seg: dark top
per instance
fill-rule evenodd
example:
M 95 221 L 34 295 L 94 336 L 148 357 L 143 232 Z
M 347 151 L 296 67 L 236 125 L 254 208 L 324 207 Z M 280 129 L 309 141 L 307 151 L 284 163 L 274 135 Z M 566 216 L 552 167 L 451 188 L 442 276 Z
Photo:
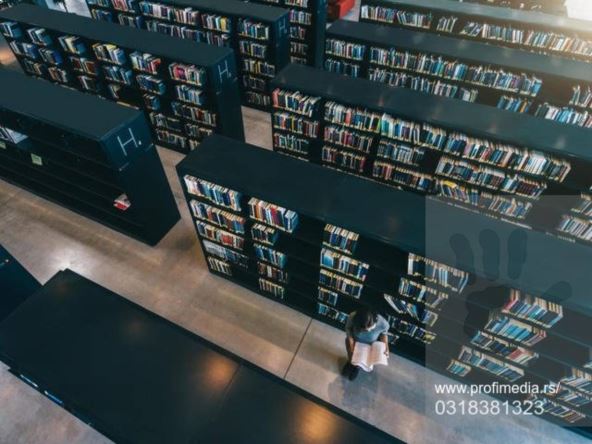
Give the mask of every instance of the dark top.
M 114 441 L 124 443 L 198 443 L 235 444 L 239 442 L 265 444 L 285 443 L 304 444 L 335 443 L 392 443 L 398 440 L 317 399 L 286 382 L 238 358 L 172 323 L 67 269 L 56 275 L 0 325 L 0 357 L 19 374 L 24 375 L 63 402 L 66 407 Z

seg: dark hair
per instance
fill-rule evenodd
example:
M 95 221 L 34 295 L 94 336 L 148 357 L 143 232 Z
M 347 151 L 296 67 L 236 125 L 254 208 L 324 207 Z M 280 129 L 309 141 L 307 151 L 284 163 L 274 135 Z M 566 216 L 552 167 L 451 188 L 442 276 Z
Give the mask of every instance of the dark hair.
M 355 329 L 363 330 L 368 328 L 377 322 L 377 313 L 369 308 L 361 308 L 356 311 L 353 321 Z

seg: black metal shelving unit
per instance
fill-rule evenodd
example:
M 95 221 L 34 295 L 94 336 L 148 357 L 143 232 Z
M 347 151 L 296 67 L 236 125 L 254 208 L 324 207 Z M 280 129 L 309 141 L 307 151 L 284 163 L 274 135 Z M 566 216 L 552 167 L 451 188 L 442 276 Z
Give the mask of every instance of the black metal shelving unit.
M 574 371 L 586 372 L 586 380 L 592 380 L 591 357 L 592 337 L 586 327 L 592 312 L 587 295 L 591 277 L 581 269 L 592 259 L 592 249 L 477 214 L 459 210 L 434 199 L 396 190 L 379 184 L 213 135 L 195 152 L 182 161 L 177 168 L 210 272 L 341 329 L 346 315 L 362 305 L 371 306 L 390 320 L 394 352 L 467 383 L 518 382 L 541 386 L 562 381 L 564 388 L 589 400 L 577 406 L 561 399 L 564 395 L 543 394 L 538 401 L 548 407 L 551 402 L 570 410 L 571 423 L 545 409 L 544 418 L 590 436 L 592 405 L 587 392 L 570 385 L 569 379 Z M 481 242 L 483 257 L 499 257 L 499 275 L 492 280 L 490 266 L 476 263 L 453 247 L 460 234 L 472 245 L 478 246 L 484 232 L 494 232 L 502 240 L 523 237 L 529 255 L 518 248 L 500 256 L 496 243 Z M 505 318 L 537 337 L 539 342 L 494 329 L 494 324 Z M 540 321 L 510 305 L 513 297 L 530 306 L 546 307 L 546 321 Z M 488 363 L 497 362 L 496 371 L 462 355 L 463 346 L 487 355 Z M 512 350 L 512 355 L 476 339 L 483 334 Z M 338 229 L 355 242 L 344 244 L 326 235 Z M 263 245 L 274 253 L 263 257 L 258 252 Z M 512 263 L 521 263 L 522 273 L 511 272 Z M 339 259 L 331 265 L 322 259 L 327 254 Z M 329 282 L 324 278 L 329 272 L 335 276 Z M 366 267 L 363 279 L 356 272 Z M 409 292 L 410 286 L 422 291 Z M 428 292 L 435 297 L 422 298 Z M 297 213 L 297 223 L 290 212 Z
M 486 106 L 426 94 L 402 88 L 386 88 L 378 83 L 292 64 L 280 73 L 273 82 L 274 112 L 272 116 L 274 151 L 422 194 L 435 194 L 453 204 L 540 230 L 567 236 L 573 221 L 584 226 L 590 225 L 590 209 L 585 209 L 591 181 L 587 172 L 592 159 L 583 147 L 590 135 L 590 130 L 561 124 L 522 114 L 516 114 Z M 521 159 L 535 159 L 564 168 L 563 173 L 553 177 L 543 170 L 518 167 L 518 163 L 501 161 L 500 152 L 519 153 Z M 482 172 L 499 175 L 501 182 L 480 179 Z M 572 238 L 588 244 L 587 236 L 578 229 Z M 507 184 L 520 182 L 519 187 L 512 190 Z M 298 107 L 303 103 L 309 103 L 308 107 Z
M 110 0 L 86 0 L 92 15 L 95 19 L 132 26 L 185 39 L 233 49 L 236 57 L 242 101 L 244 105 L 267 111 L 269 110 L 268 82 L 289 62 L 290 56 L 289 27 L 289 15 L 286 9 L 271 6 L 248 3 L 237 0 L 171 0 L 145 1 L 129 0 L 118 2 Z M 125 21 L 122 17 L 133 17 L 133 23 Z
M 4 319 L 11 313 L 30 296 L 42 286 L 1 244 L 0 246 L 0 322 Z
M 302 64 L 317 67 L 321 67 L 323 62 L 323 56 L 325 37 L 325 33 L 327 22 L 327 0 L 250 0 L 254 3 L 273 5 L 289 9 L 290 29 L 290 62 Z
M 340 20 L 331 25 L 327 31 L 327 40 L 325 69 L 335 72 L 382 82 L 392 86 L 405 87 L 429 93 L 497 107 L 511 111 L 536 115 L 540 107 L 549 105 L 559 108 L 568 108 L 581 113 L 591 110 L 589 102 L 577 100 L 577 94 L 592 90 L 592 73 L 589 63 L 514 49 L 404 29 Z
M 130 29 L 71 14 L 28 5 L 20 5 L 0 13 L 0 22 L 16 23 L 14 36 L 4 29 L 4 34 L 24 71 L 29 74 L 143 110 L 152 124 L 153 134 L 159 145 L 184 153 L 194 149 L 204 137 L 212 133 L 219 133 L 244 141 L 244 133 L 235 63 L 232 51 L 224 48 L 214 48 L 208 45 L 177 41 L 167 36 L 157 35 L 136 29 Z M 27 30 L 42 29 L 49 40 L 47 45 L 33 41 Z M 59 37 L 76 37 L 79 47 L 63 47 Z M 108 49 L 106 57 L 120 53 L 116 58 L 99 57 L 95 44 Z
M 377 23 L 399 27 L 406 27 L 419 30 L 487 42 L 491 44 L 551 53 L 565 57 L 592 61 L 592 31 L 589 21 L 567 18 L 535 11 L 527 11 L 476 4 L 461 3 L 453 1 L 427 0 L 362 0 L 360 14 L 360 21 Z
M 0 127 L 12 130 L 7 138 L 6 131 L 0 140 L 0 177 L 60 205 L 150 245 L 154 245 L 181 219 L 145 118 L 141 112 L 106 101 L 99 98 L 28 77 L 16 72 L 5 70 L 0 72 L 0 80 L 3 90 L 0 100 Z
M 0 358 L 9 366 L 12 373 L 52 401 L 115 442 L 142 444 L 178 443 L 194 441 L 223 444 L 246 442 L 269 444 L 306 441 L 310 436 L 310 421 L 294 421 L 304 412 L 314 415 L 314 420 L 331 429 L 329 440 L 336 442 L 361 442 L 369 444 L 401 444 L 399 440 L 264 370 L 70 270 L 64 270 L 56 275 L 0 325 Z M 142 405 L 141 409 L 119 409 L 129 405 Z

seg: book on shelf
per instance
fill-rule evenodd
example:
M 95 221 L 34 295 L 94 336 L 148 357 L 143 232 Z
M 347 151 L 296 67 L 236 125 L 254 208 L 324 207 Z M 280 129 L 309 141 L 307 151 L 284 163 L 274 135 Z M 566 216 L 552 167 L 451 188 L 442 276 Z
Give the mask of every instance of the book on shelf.
M 329 249 L 323 248 L 321 251 L 321 265 L 330 269 L 335 270 L 359 280 L 365 281 L 368 273 L 369 265 L 367 264 Z
M 319 283 L 324 286 L 333 289 L 357 299 L 360 298 L 363 288 L 363 284 L 359 282 L 331 272 L 321 268 L 319 276 Z
M 570 369 L 571 374 L 561 379 L 560 383 L 585 393 L 585 394 L 592 395 L 592 374 L 575 368 Z
M 242 251 L 244 246 L 244 240 L 243 238 L 232 233 L 213 226 L 201 221 L 196 221 L 196 226 L 199 233 L 202 237 L 231 248 Z
M 525 323 L 509 317 L 497 314 L 493 314 L 484 328 L 484 330 L 497 335 L 529 346 L 533 346 L 542 340 L 547 337 L 545 330 L 531 326 Z
M 288 273 L 285 271 L 277 268 L 265 263 L 257 262 L 258 274 L 266 278 L 273 279 L 278 282 L 286 284 L 288 281 Z
M 127 60 L 125 54 L 124 50 L 112 44 L 94 43 L 92 47 L 96 55 L 99 60 L 120 65 L 125 64 Z
M 540 395 L 532 395 L 531 400 L 537 403 L 537 406 L 541 408 L 545 413 L 555 416 L 569 423 L 576 423 L 581 420 L 586 418 L 586 415 L 582 413 L 555 402 L 544 396 Z
M 291 233 L 298 227 L 299 219 L 297 213 L 291 210 L 286 209 L 280 206 L 255 198 L 251 198 L 248 203 L 250 217 L 254 219 L 267 224 L 284 231 Z
M 318 104 L 321 99 L 317 97 L 305 95 L 296 90 L 295 92 L 282 90 L 278 88 L 272 92 L 272 96 L 274 108 L 281 109 L 303 115 L 310 118 L 314 114 Z
M 492 357 L 485 353 L 477 351 L 467 346 L 463 346 L 459 354 L 458 360 L 465 363 L 495 375 L 509 382 L 515 382 L 523 377 L 525 372 L 521 369 L 512 365 L 508 364 L 501 360 Z
M 333 307 L 337 305 L 339 298 L 339 294 L 336 292 L 320 286 L 318 288 L 318 294 L 317 296 L 318 300 Z
M 351 364 L 358 367 L 367 372 L 373 372 L 375 365 L 388 365 L 388 361 L 386 345 L 384 342 L 377 341 L 372 344 L 368 344 L 357 342 L 355 344 L 351 360 Z
M 448 300 L 449 294 L 443 291 L 437 290 L 426 285 L 418 283 L 406 278 L 401 278 L 398 288 L 399 295 L 412 299 L 434 309 L 438 308 L 441 304 Z M 389 300 L 394 297 L 384 293 L 385 298 L 390 305 Z
M 235 191 L 210 182 L 187 175 L 184 180 L 187 190 L 189 193 L 206 199 L 220 206 L 232 209 L 234 211 L 241 212 L 241 193 Z
M 64 50 L 65 51 L 71 54 L 78 55 L 84 55 L 87 49 L 85 44 L 80 37 L 76 36 L 58 36 L 58 41 Z
M 324 117 L 325 121 L 332 123 L 338 124 L 357 129 L 374 133 L 378 133 L 380 130 L 381 115 L 363 108 L 346 106 L 332 101 L 326 102 Z
M 269 293 L 276 297 L 280 299 L 284 299 L 285 295 L 285 288 L 282 286 L 263 278 L 259 278 L 258 281 L 260 289 L 264 292 Z
M 193 199 L 189 201 L 194 217 L 199 219 L 206 220 L 222 228 L 224 228 L 237 234 L 244 235 L 245 233 L 246 218 L 237 215 L 221 209 Z
M 173 63 L 169 65 L 169 73 L 171 78 L 182 82 L 192 84 L 198 86 L 205 86 L 206 75 L 204 69 L 191 65 L 179 63 Z
M 407 273 L 411 276 L 422 276 L 426 281 L 434 283 L 459 293 L 465 288 L 469 280 L 469 273 L 421 256 L 409 252 L 408 260 Z
M 361 67 L 359 63 L 353 63 L 343 60 L 336 59 L 329 57 L 325 58 L 324 66 L 325 70 L 339 74 L 345 75 L 356 78 L 359 77 Z
M 218 258 L 232 263 L 243 268 L 247 268 L 249 263 L 248 257 L 243 254 L 237 252 L 207 240 L 203 240 L 203 245 L 206 253 L 210 255 L 214 256 Z
M 544 299 L 527 294 L 515 289 L 511 289 L 509 299 L 502 308 L 502 313 L 508 313 L 525 320 L 536 324 L 546 328 L 551 328 L 563 318 L 563 307 L 559 304 L 550 302 Z
M 257 223 L 251 227 L 251 235 L 252 239 L 260 243 L 272 246 L 276 243 L 279 237 L 279 233 L 277 229 L 264 225 Z
M 0 139 L 15 144 L 17 144 L 27 139 L 29 137 L 26 135 L 18 132 L 3 126 L 0 126 Z
M 359 240 L 359 234 L 353 232 L 330 224 L 327 224 L 324 229 L 323 234 L 323 244 L 332 248 L 350 255 L 354 254 Z
M 451 359 L 450 363 L 447 368 L 446 370 L 455 375 L 462 377 L 466 376 L 471 371 L 471 367 L 468 365 L 458 361 L 454 359 Z
M 548 120 L 552 120 L 557 122 L 569 124 L 587 128 L 592 128 L 592 113 L 585 111 L 580 111 L 567 107 L 561 107 L 552 105 L 548 103 L 543 103 L 538 106 L 534 115 L 538 117 L 542 117 Z
M 538 358 L 538 354 L 523 347 L 518 346 L 510 342 L 506 341 L 488 333 L 481 331 L 477 331 L 471 340 L 471 344 L 494 353 L 503 357 L 508 360 L 520 365 L 526 366 L 530 362 Z
M 361 173 L 363 172 L 366 165 L 366 157 L 362 155 L 346 152 L 344 152 L 336 148 L 328 146 L 324 146 L 322 149 L 321 156 L 322 161 L 331 164 L 336 165 L 339 167 L 344 168 Z
M 396 313 L 400 315 L 407 315 L 420 323 L 430 327 L 434 325 L 438 318 L 438 314 L 415 304 L 403 300 L 398 298 L 395 298 L 389 295 L 385 295 L 385 300 L 394 311 Z
M 288 257 L 284 253 L 275 250 L 264 245 L 255 243 L 253 246 L 256 257 L 261 260 L 269 263 L 274 265 L 279 268 L 283 269 L 287 266 Z
M 298 154 L 307 155 L 309 154 L 309 149 L 310 143 L 308 140 L 300 138 L 295 135 L 287 134 L 273 133 L 273 144 L 274 148 L 276 148 L 290 151 Z
M 342 127 L 334 125 L 326 125 L 324 131 L 323 140 L 329 143 L 365 153 L 368 154 L 372 147 L 374 138 L 370 136 Z
M 590 404 L 592 402 L 592 398 L 574 390 L 572 390 L 564 386 L 559 386 L 553 397 L 564 402 L 572 405 L 576 407 L 579 407 Z
M 230 276 L 232 276 L 232 270 L 231 266 L 228 262 L 218 259 L 214 257 L 207 257 L 208 264 L 211 269 L 220 273 Z
M 272 114 L 272 123 L 274 128 L 292 132 L 298 134 L 311 138 L 316 138 L 319 131 L 319 122 L 309 120 L 303 117 L 299 117 L 287 112 L 277 112 L 277 111 Z
M 425 344 L 430 344 L 436 339 L 437 335 L 433 332 L 425 329 L 413 323 L 411 323 L 394 316 L 389 316 L 390 319 L 389 322 L 393 330 L 410 337 Z
M 26 32 L 33 43 L 43 46 L 50 46 L 53 42 L 49 34 L 46 29 L 42 28 L 29 28 Z
M 259 23 L 247 18 L 239 18 L 237 26 L 237 32 L 240 37 L 246 37 L 254 39 L 267 41 L 270 37 L 270 33 L 269 26 L 262 23 Z
M 317 313 L 322 316 L 326 317 L 339 323 L 343 325 L 346 323 L 349 315 L 346 313 L 319 302 L 317 302 Z

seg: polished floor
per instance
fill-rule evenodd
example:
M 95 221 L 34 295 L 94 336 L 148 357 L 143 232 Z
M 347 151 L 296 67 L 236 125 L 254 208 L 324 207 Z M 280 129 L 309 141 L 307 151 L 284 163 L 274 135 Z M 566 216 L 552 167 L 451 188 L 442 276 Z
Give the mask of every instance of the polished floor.
M 364 374 L 355 382 L 346 381 L 338 374 L 344 358 L 342 332 L 209 274 L 201 254 L 174 169 L 181 156 L 167 150 L 159 150 L 182 214 L 182 219 L 156 248 L 149 247 L 15 187 L 0 181 L 0 242 L 43 283 L 59 270 L 69 268 L 119 293 L 151 310 L 286 379 L 327 401 L 410 443 L 513 443 L 576 443 L 586 441 L 579 436 L 534 417 L 437 416 L 434 412 L 435 401 L 434 384 L 452 382 L 447 378 L 394 355 L 388 368 L 380 368 L 372 374 Z M 0 368 L 0 444 L 84 444 L 108 442 L 104 437 L 13 377 L 5 368 Z M 271 147 L 269 114 L 244 109 L 247 141 L 262 146 Z

